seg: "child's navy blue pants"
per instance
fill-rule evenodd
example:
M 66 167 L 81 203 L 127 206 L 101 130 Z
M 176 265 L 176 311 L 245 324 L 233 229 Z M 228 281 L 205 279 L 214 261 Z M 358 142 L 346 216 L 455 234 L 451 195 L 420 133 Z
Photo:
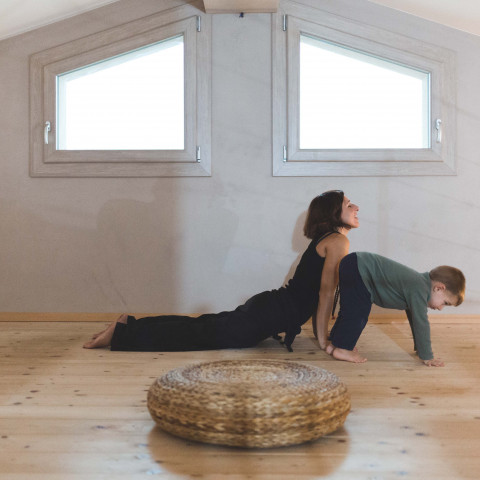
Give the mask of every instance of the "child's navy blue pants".
M 365 285 L 358 270 L 357 256 L 354 252 L 342 258 L 339 267 L 340 310 L 336 321 L 330 333 L 330 339 L 333 345 L 336 347 L 348 350 L 353 350 L 367 322 L 371 309 L 372 303 L 370 294 Z

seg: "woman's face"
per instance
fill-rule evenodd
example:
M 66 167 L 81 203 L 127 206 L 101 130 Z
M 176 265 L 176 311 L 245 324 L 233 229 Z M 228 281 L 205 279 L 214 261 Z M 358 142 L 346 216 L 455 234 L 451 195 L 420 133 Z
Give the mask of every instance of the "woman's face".
M 359 209 L 357 205 L 351 203 L 349 199 L 345 195 L 344 198 L 342 208 L 341 219 L 344 224 L 349 226 L 352 228 L 359 228 L 359 221 L 357 217 Z

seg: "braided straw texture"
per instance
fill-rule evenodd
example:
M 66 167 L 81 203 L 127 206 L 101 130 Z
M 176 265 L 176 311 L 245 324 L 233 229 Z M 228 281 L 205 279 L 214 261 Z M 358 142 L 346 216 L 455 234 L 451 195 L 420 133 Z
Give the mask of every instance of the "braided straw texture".
M 343 424 L 350 410 L 350 398 L 345 386 L 336 375 L 321 368 L 289 361 L 253 360 L 227 360 L 202 363 L 175 369 L 158 378 L 149 389 L 147 400 L 148 408 L 152 417 L 161 429 L 183 438 L 209 443 L 245 447 L 270 447 L 290 445 L 313 440 L 336 430 Z

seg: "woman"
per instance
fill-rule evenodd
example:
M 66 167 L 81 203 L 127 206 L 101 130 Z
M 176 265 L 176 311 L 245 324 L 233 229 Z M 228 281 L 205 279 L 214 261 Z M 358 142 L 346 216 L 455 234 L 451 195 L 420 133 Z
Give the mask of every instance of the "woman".
M 338 277 L 338 266 L 341 259 L 348 253 L 349 243 L 347 237 L 349 230 L 359 226 L 357 215 L 359 208 L 350 202 L 342 191 L 335 190 L 326 192 L 314 198 L 310 204 L 304 228 L 304 235 L 312 240 L 302 257 L 293 277 L 286 286 L 279 289 L 259 293 L 233 311 L 202 315 L 198 317 L 168 315 L 138 319 L 123 314 L 103 331 L 93 336 L 83 348 L 100 348 L 110 346 L 112 350 L 133 351 L 185 351 L 250 347 L 271 336 L 278 338 L 279 333 L 285 333 L 284 343 L 291 352 L 291 344 L 305 322 L 313 315 L 316 334 L 321 349 L 326 349 L 328 323 L 332 309 Z

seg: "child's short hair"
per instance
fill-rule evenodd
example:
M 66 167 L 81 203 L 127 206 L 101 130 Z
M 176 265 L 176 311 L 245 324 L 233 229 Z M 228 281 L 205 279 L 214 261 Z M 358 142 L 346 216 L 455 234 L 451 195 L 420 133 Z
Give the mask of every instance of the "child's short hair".
M 460 305 L 464 300 L 466 280 L 462 271 L 454 267 L 448 266 L 438 266 L 429 272 L 430 279 L 433 281 L 437 281 L 443 283 L 448 291 L 452 294 L 457 296 L 457 302 L 456 306 Z

